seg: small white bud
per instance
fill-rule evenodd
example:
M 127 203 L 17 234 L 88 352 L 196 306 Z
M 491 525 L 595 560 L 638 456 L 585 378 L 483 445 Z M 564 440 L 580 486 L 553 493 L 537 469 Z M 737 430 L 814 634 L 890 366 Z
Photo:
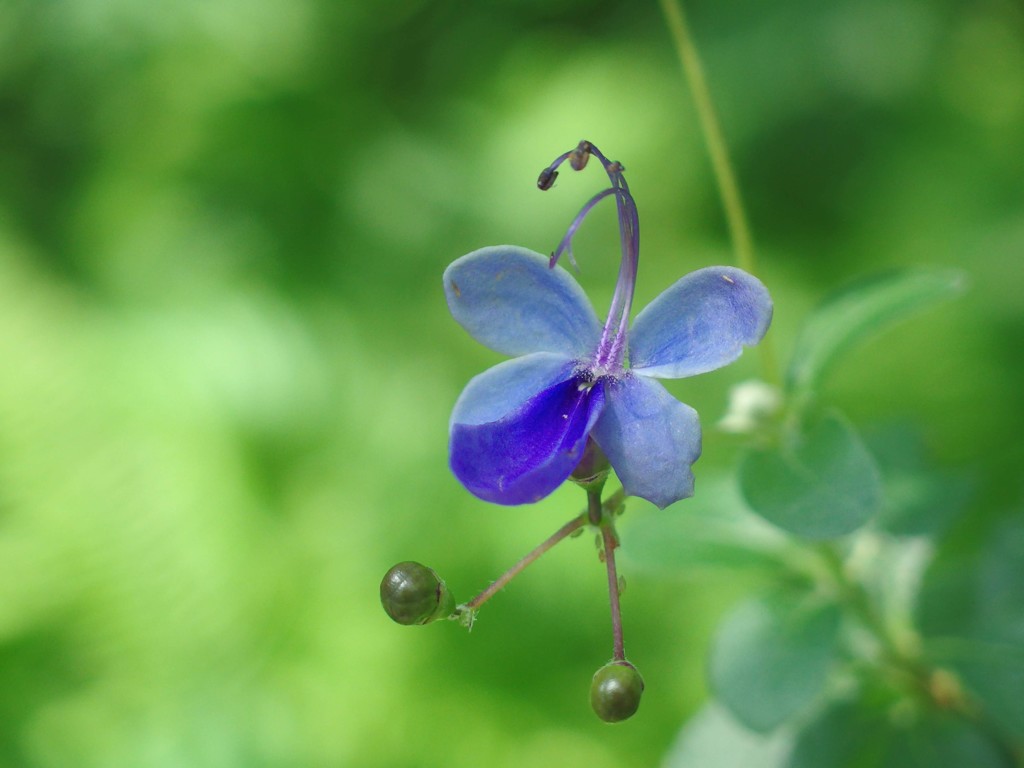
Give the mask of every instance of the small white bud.
M 782 403 L 781 394 L 777 388 L 761 380 L 750 380 L 734 385 L 730 390 L 728 407 L 726 413 L 717 423 L 717 427 L 724 432 L 739 434 L 752 433 L 763 421 L 777 413 Z

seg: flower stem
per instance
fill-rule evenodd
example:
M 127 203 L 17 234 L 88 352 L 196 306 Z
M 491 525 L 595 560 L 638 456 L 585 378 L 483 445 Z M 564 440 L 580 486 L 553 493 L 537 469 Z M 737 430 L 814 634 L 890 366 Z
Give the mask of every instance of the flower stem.
M 863 585 L 848 575 L 841 552 L 833 542 L 825 542 L 814 546 L 815 550 L 822 559 L 841 603 L 850 610 L 877 641 L 884 657 L 900 664 L 910 663 L 910 656 L 901 649 L 889 629 Z
M 503 574 L 486 589 L 468 602 L 458 607 L 456 612 L 474 611 L 493 596 L 511 581 L 517 575 L 558 543 L 586 524 L 588 520 L 588 513 L 582 513 L 565 524 L 547 539 L 522 558 L 511 568 Z
M 738 267 L 751 274 L 756 274 L 754 246 L 744 206 L 724 136 L 710 94 L 699 55 L 691 34 L 681 0 L 659 0 L 683 70 L 691 91 L 716 180 L 735 253 Z M 769 338 L 758 345 L 763 377 L 772 384 L 780 381 Z
M 607 570 L 613 638 L 613 661 L 625 661 L 624 645 L 620 603 L 620 592 L 614 552 L 618 545 L 618 541 L 612 521 L 614 510 L 621 501 L 614 496 L 602 505 L 599 492 L 588 492 L 588 506 L 590 521 L 594 524 L 599 524 L 603 545 L 603 558 Z M 593 510 L 596 510 L 597 519 L 595 522 Z
M 959 680 L 953 672 L 931 664 L 894 635 L 863 583 L 847 574 L 842 555 L 834 543 L 828 542 L 814 547 L 824 565 L 841 604 L 875 640 L 879 649 L 877 664 L 880 671 L 900 688 L 938 710 L 951 713 L 971 723 L 990 738 L 1007 755 L 1019 754 L 1020 745 L 1011 743 L 987 715 L 980 703 L 962 688 Z M 1018 764 L 1024 768 L 1024 754 L 1017 758 Z
M 603 515 L 603 509 L 600 490 L 594 491 L 588 490 L 587 494 L 588 502 L 587 517 L 590 524 L 596 526 L 600 526 Z
M 752 239 L 740 193 L 728 151 L 706 81 L 701 61 L 691 35 L 680 0 L 660 0 L 683 70 L 691 90 L 713 168 L 738 260 L 738 266 L 751 274 L 755 274 L 755 259 Z
M 605 563 L 607 568 L 613 637 L 613 661 L 624 661 L 625 657 L 620 602 L 619 583 L 616 568 L 614 550 L 619 545 L 614 532 L 609 524 L 601 527 L 604 544 Z

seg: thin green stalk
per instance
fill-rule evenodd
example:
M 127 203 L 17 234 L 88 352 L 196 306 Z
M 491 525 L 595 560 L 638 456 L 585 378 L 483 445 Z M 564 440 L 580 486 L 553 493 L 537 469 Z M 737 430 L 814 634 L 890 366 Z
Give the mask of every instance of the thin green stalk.
M 691 91 L 716 180 L 735 253 L 738 267 L 751 274 L 756 274 L 756 262 L 753 242 L 739 187 L 721 127 L 710 94 L 699 55 L 688 26 L 681 0 L 659 0 L 675 46 L 683 72 Z M 758 346 L 764 379 L 777 384 L 780 378 L 769 338 L 761 341 Z
M 738 266 L 751 274 L 755 274 L 755 259 L 752 239 L 740 193 L 728 150 L 710 94 L 701 61 L 691 35 L 681 3 L 677 0 L 660 0 L 683 70 L 691 90 L 718 186 L 738 261 Z

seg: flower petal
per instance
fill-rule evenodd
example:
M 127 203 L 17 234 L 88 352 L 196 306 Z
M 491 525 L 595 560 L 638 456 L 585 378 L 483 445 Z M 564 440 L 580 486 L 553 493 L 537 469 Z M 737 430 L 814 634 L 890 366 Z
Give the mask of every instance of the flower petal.
M 444 288 L 452 316 L 478 341 L 493 350 L 509 355 L 520 355 L 536 352 L 555 352 L 575 357 L 591 355 L 600 338 L 601 325 L 585 293 L 572 276 L 559 265 L 549 269 L 549 258 L 517 246 L 497 246 L 480 249 L 455 260 L 444 272 Z
M 756 344 L 764 335 L 771 321 L 773 306 L 767 290 L 759 280 L 741 270 L 730 267 L 708 267 L 684 276 L 655 299 L 635 318 L 630 335 L 630 357 L 632 369 L 640 375 L 664 378 L 681 378 L 717 369 L 738 358 L 744 346 Z
M 577 365 L 567 356 L 551 353 L 535 353 L 503 362 L 488 369 L 470 380 L 454 405 L 449 424 L 450 429 L 455 424 L 478 425 L 499 420 L 517 409 L 536 394 L 572 377 Z
M 671 396 L 661 383 L 638 376 L 629 375 L 622 379 L 607 381 L 605 388 L 606 405 L 591 434 L 607 456 L 627 494 L 644 498 L 661 508 L 692 495 L 694 483 L 691 466 L 701 455 L 701 428 L 696 411 Z
M 507 505 L 535 502 L 552 492 L 568 477 L 582 455 L 588 434 L 601 411 L 604 402 L 603 385 L 585 386 L 571 364 L 562 359 L 562 374 L 542 388 L 532 390 L 526 399 L 520 399 L 525 391 L 520 373 L 532 378 L 534 383 L 550 377 L 554 355 L 533 355 L 496 366 L 472 380 L 457 403 L 450 428 L 449 452 L 452 471 L 468 490 L 484 500 Z M 505 411 L 501 416 L 488 421 L 479 419 Z

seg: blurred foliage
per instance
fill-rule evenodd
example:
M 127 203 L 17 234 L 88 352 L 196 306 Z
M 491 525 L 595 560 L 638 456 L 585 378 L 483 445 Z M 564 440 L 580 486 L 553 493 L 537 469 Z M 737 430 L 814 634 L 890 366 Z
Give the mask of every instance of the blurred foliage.
M 685 271 L 731 259 L 713 179 L 665 27 L 654 3 L 259 0 L 7 0 L 0 7 L 0 767 L 14 766 L 644 766 L 657 764 L 704 699 L 706 649 L 718 618 L 775 567 L 776 530 L 738 526 L 760 544 L 754 569 L 675 567 L 664 536 L 658 558 L 624 561 L 627 646 L 648 684 L 638 716 L 610 729 L 587 708 L 589 678 L 610 651 L 603 573 L 587 538 L 566 543 L 520 577 L 466 634 L 454 626 L 397 628 L 379 608 L 376 585 L 391 563 L 412 558 L 434 567 L 463 600 L 581 508 L 583 498 L 566 488 L 532 509 L 490 509 L 461 490 L 445 467 L 447 413 L 467 378 L 497 358 L 466 339 L 446 313 L 439 276 L 451 259 L 482 245 L 507 242 L 550 251 L 596 181 L 567 177 L 548 195 L 535 193 L 536 173 L 584 136 L 627 165 L 644 224 L 638 307 Z M 1021 735 L 1019 700 L 1020 595 L 1024 252 L 1024 12 L 1012 0 L 699 2 L 687 5 L 759 241 L 759 274 L 775 296 L 774 345 L 787 360 L 804 317 L 835 286 L 884 269 L 925 264 L 965 273 L 968 293 L 865 342 L 835 366 L 822 394 L 884 448 L 890 424 L 913 423 L 929 469 L 883 464 L 883 479 L 920 531 L 933 474 L 971 486 L 943 496 L 942 525 L 916 615 L 928 649 L 988 701 L 1001 729 Z M 758 372 L 752 355 L 732 368 L 672 387 L 703 414 L 707 433 L 696 498 L 664 513 L 675 531 L 708 530 L 688 517 L 690 509 L 724 527 L 744 511 L 729 478 L 738 442 L 713 430 L 731 384 Z M 575 244 L 584 283 L 599 305 L 611 294 L 618 242 L 611 218 L 587 224 Z M 746 733 L 713 704 L 694 720 L 701 739 L 739 750 L 816 749 Z M 876 727 L 873 712 L 843 719 L 840 700 L 816 716 L 849 742 Z M 993 762 L 971 732 L 942 720 L 951 753 Z M 746 562 L 745 550 L 706 537 L 685 551 Z M 653 509 L 633 505 L 622 522 L 627 555 L 631 527 L 662 526 Z
M 711 710 L 684 728 L 668 759 L 669 768 L 724 768 L 745 762 L 773 768 L 888 766 L 1012 766 L 1024 764 L 1019 695 L 1024 689 L 1024 636 L 1018 630 L 1024 595 L 1020 588 L 1022 553 L 1016 530 L 1023 522 L 1013 510 L 982 558 L 959 567 L 955 581 L 943 577 L 944 558 L 934 553 L 946 525 L 967 509 L 962 493 L 942 502 L 951 485 L 928 474 L 910 429 L 891 428 L 890 449 L 873 454 L 833 407 L 820 416 L 821 372 L 843 350 L 923 304 L 949 293 L 947 279 L 934 282 L 918 271 L 862 282 L 830 297 L 808 317 L 797 338 L 787 385 L 774 410 L 761 408 L 750 418 L 739 417 L 742 387 L 734 389 L 729 424 L 742 426 L 752 444 L 740 461 L 737 480 L 749 516 L 710 533 L 711 542 L 764 555 L 764 544 L 749 545 L 760 524 L 750 511 L 774 526 L 775 569 L 767 596 L 755 595 L 730 613 L 713 638 L 708 665 L 709 687 L 728 713 Z M 665 551 L 688 551 L 663 539 L 654 549 L 655 560 Z M 648 562 L 642 537 L 631 549 L 639 561 Z M 738 741 L 736 753 L 720 744 L 729 738 Z

